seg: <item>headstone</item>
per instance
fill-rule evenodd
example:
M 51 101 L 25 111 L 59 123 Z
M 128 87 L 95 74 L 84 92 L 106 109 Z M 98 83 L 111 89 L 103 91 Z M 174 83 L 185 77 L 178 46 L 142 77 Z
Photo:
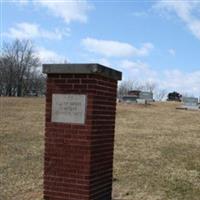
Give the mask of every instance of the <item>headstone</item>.
M 198 98 L 192 97 L 183 97 L 182 100 L 183 101 L 183 105 L 177 107 L 177 109 L 194 110 L 196 110 L 200 111 L 200 104 L 198 102 Z
M 130 90 L 132 91 L 128 91 L 128 95 L 139 97 L 139 95 L 141 91 L 139 90 Z
M 137 103 L 140 104 L 147 104 L 147 100 L 143 99 L 137 99 Z
M 136 103 L 137 102 L 137 98 L 139 97 L 131 96 L 123 96 L 122 99 L 123 102 L 128 103 Z
M 117 87 L 117 81 L 121 79 L 121 72 L 114 70 L 98 64 L 51 64 L 43 65 L 43 72 L 47 74 L 46 111 L 45 136 L 44 176 L 44 200 L 112 200 L 112 183 L 113 161 L 114 138 Z
M 183 97 L 182 100 L 185 106 L 197 106 L 198 104 L 198 98 L 192 97 Z
M 139 99 L 143 99 L 149 102 L 152 102 L 153 100 L 153 93 L 151 92 L 145 92 L 141 91 L 139 95 Z

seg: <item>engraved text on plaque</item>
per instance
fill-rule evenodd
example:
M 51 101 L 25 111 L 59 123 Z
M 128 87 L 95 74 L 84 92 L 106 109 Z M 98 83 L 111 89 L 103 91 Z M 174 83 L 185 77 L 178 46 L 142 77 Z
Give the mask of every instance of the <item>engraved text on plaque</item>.
M 53 94 L 52 97 L 52 122 L 71 123 L 80 124 L 84 124 L 85 122 L 86 101 L 86 95 L 82 95 L 66 94 Z

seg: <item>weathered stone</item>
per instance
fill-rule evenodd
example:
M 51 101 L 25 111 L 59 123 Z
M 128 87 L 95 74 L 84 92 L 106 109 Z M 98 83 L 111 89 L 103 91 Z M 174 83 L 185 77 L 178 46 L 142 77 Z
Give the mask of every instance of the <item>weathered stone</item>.
M 198 104 L 198 98 L 192 97 L 183 97 L 182 100 L 184 104 L 184 105 L 189 106 L 197 106 Z
M 52 97 L 52 122 L 75 123 L 73 124 L 83 124 L 85 123 L 85 119 L 86 101 L 86 95 L 82 95 L 66 94 L 53 94 Z
M 153 101 L 153 93 L 151 92 L 145 92 L 141 91 L 139 95 L 139 99 L 143 99 L 149 101 Z
M 118 71 L 107 67 L 99 64 L 94 63 L 91 63 L 87 64 L 44 64 L 43 67 L 43 73 L 50 74 L 98 74 L 114 80 L 121 80 L 122 78 L 122 73 Z

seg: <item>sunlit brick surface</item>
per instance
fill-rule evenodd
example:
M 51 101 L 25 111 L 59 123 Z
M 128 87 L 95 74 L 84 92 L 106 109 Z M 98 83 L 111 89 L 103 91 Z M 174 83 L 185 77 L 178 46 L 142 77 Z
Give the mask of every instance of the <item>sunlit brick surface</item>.
M 77 74 L 73 75 L 63 74 L 48 74 L 47 84 L 46 105 L 46 117 L 45 140 L 45 152 L 44 175 L 44 200 L 111 200 L 112 186 L 113 150 L 114 142 L 114 131 L 115 119 L 116 99 L 117 81 L 98 75 Z M 52 94 L 82 94 L 87 95 L 86 120 L 85 125 L 80 125 L 60 123 L 51 122 Z

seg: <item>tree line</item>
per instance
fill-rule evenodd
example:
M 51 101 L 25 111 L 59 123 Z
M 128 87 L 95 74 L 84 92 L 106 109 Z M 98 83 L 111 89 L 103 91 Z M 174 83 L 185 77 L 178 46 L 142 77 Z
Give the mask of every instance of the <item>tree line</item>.
M 154 96 L 154 99 L 160 101 L 166 98 L 167 92 L 167 90 L 165 89 L 160 89 L 156 83 L 155 82 L 147 81 L 143 83 L 140 82 L 136 80 L 135 81 L 129 80 L 127 81 L 123 81 L 119 84 L 118 89 L 118 98 L 122 98 L 122 97 L 127 95 L 129 91 L 134 90 L 138 90 L 143 91 L 152 92 Z
M 42 74 L 42 65 L 37 53 L 32 42 L 29 40 L 19 40 L 17 39 L 11 42 L 4 43 L 2 49 L 0 56 L 0 96 L 19 96 L 17 97 L 26 96 L 37 96 L 45 94 L 45 88 L 46 78 L 44 74 Z M 146 82 L 142 84 L 137 81 L 123 81 L 119 84 L 118 91 L 118 98 L 128 94 L 128 91 L 133 90 L 142 90 L 152 92 L 154 93 L 154 97 L 158 100 L 162 100 L 166 95 L 166 90 L 159 90 L 156 84 L 152 82 Z
M 0 96 L 27 96 L 32 95 L 36 96 L 41 95 L 45 93 L 45 77 L 41 71 L 41 62 L 35 50 L 32 42 L 28 40 L 17 40 L 16 41 L 4 43 L 2 49 L 0 56 Z

